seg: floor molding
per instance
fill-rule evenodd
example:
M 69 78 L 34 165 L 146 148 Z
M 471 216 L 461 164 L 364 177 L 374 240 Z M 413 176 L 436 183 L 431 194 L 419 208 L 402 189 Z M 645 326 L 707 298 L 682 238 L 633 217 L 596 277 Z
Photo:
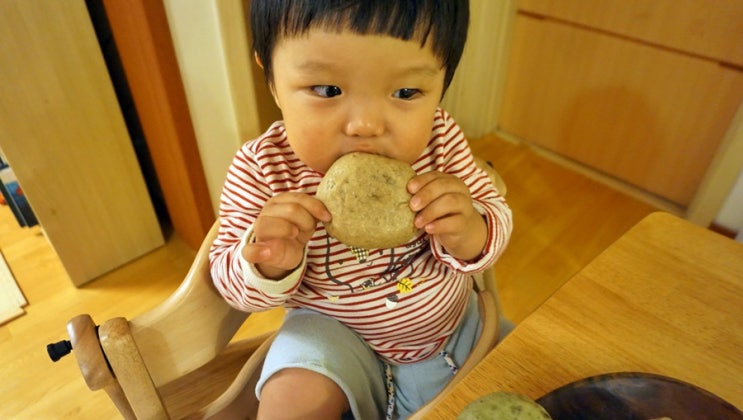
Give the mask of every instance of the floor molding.
M 738 232 L 735 230 L 721 225 L 715 222 L 713 222 L 709 225 L 708 229 L 715 232 L 732 239 L 736 239 Z

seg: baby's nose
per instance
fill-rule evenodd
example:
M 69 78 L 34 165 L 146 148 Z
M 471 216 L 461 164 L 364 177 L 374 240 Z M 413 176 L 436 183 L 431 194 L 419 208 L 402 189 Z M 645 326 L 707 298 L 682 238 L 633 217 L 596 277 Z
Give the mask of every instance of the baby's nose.
M 384 120 L 380 111 L 372 106 L 365 106 L 361 105 L 350 111 L 348 117 L 346 124 L 346 134 L 350 136 L 359 137 L 373 137 L 382 135 L 384 132 Z

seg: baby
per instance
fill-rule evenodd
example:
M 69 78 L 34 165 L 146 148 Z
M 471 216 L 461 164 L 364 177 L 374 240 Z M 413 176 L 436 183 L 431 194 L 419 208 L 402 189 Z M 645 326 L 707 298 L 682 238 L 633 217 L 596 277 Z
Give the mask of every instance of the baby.
M 217 289 L 231 306 L 250 313 L 283 306 L 288 312 L 268 354 L 255 392 L 260 400 L 258 418 L 337 418 L 350 415 L 357 419 L 404 418 L 432 399 L 452 378 L 452 371 L 467 359 L 480 334 L 480 321 L 471 276 L 491 266 L 505 248 L 511 232 L 511 212 L 485 173 L 475 166 L 471 151 L 458 125 L 438 106 L 457 66 L 466 38 L 469 14 L 467 0 L 304 0 L 252 0 L 251 17 L 255 55 L 283 117 L 259 137 L 240 147 L 230 167 L 221 197 L 219 234 L 211 250 L 212 275 Z M 374 153 L 406 162 L 417 174 L 407 185 L 418 234 L 402 245 L 391 249 L 363 249 L 348 247 L 329 236 L 322 225 L 333 216 L 314 195 L 325 172 L 339 157 L 352 152 Z

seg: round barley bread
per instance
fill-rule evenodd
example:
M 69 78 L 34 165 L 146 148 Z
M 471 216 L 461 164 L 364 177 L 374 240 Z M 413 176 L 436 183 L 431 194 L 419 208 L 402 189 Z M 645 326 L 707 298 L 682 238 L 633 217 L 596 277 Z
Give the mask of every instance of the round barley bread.
M 510 420 L 549 420 L 551 417 L 544 408 L 534 401 L 523 395 L 507 392 L 495 392 L 480 398 L 472 402 L 458 415 L 457 420 L 487 420 L 491 419 Z
M 410 240 L 417 232 L 413 222 L 415 214 L 409 207 L 410 195 L 406 188 L 407 182 L 416 175 L 413 169 L 404 162 L 381 156 L 365 153 L 351 153 L 343 156 L 336 161 L 327 172 L 318 187 L 316 197 L 323 202 L 332 216 L 332 221 L 325 224 L 325 228 L 332 237 L 349 246 L 367 249 L 390 248 L 403 244 Z

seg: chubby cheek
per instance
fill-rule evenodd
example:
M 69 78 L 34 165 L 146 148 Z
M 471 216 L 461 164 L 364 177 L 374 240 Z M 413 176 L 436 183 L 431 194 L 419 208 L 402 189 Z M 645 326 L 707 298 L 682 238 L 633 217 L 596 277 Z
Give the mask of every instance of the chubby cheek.
M 323 173 L 331 166 L 337 155 L 335 148 L 330 140 L 332 137 L 331 133 L 325 131 L 320 129 L 308 127 L 291 127 L 287 126 L 287 135 L 291 146 L 298 158 L 314 170 Z
M 430 141 L 432 128 L 432 124 L 421 123 L 412 126 L 408 125 L 403 133 L 399 136 L 395 142 L 395 158 L 410 164 L 414 163 L 419 157 Z

